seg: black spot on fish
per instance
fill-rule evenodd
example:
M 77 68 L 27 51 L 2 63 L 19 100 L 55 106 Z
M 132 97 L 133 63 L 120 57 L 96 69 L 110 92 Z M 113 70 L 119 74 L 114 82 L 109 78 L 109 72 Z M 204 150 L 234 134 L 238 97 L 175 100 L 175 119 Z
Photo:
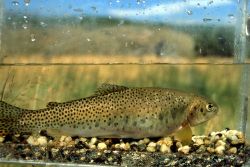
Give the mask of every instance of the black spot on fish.
M 176 119 L 177 113 L 174 109 L 170 111 L 173 119 Z
M 160 113 L 158 118 L 159 118 L 160 121 L 162 121 L 164 117 L 164 114 L 162 113 Z
M 127 115 L 125 118 L 125 122 L 127 125 L 129 118 Z
M 137 124 L 137 122 L 135 120 L 133 123 L 133 126 L 136 126 Z
M 95 124 L 95 127 L 98 127 L 99 125 L 99 123 L 97 121 Z
M 168 120 L 169 121 L 167 116 L 165 119 L 166 124 L 168 124 Z
M 141 119 L 141 122 L 144 123 L 146 122 L 145 119 Z

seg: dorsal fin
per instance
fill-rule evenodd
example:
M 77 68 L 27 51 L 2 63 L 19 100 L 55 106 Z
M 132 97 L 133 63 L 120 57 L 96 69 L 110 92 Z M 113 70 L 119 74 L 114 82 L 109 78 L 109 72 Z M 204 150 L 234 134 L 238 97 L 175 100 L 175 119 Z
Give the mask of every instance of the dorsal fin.
M 46 106 L 47 107 L 54 107 L 58 105 L 59 104 L 61 103 L 55 102 L 48 102 Z
M 117 85 L 110 84 L 104 83 L 100 85 L 95 92 L 94 96 L 105 95 L 115 92 L 118 92 L 128 89 L 128 87 Z

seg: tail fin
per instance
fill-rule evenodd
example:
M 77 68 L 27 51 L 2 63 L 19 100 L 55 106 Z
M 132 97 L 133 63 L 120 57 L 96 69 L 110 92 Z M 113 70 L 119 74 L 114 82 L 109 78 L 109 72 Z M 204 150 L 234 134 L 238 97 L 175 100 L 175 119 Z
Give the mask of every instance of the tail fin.
M 9 133 L 12 133 L 15 129 L 17 122 L 18 118 L 19 118 L 22 111 L 22 109 L 9 104 L 3 101 L 0 101 L 0 136 L 3 136 Z

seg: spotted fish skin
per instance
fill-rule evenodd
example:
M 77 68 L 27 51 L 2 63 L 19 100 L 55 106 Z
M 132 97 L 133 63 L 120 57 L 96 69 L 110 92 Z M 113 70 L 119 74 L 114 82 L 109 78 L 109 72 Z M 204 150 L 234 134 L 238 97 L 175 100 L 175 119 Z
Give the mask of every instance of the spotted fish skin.
M 1 112 L 3 112 L 3 108 L 7 109 L 9 114 L 4 114 L 9 116 L 13 122 L 11 126 L 9 124 L 5 123 L 0 124 L 0 129 L 2 132 L 37 132 L 46 129 L 50 134 L 57 133 L 68 135 L 75 135 L 87 137 L 97 136 L 98 137 L 136 138 L 165 136 L 179 129 L 184 123 L 188 123 L 189 120 L 193 121 L 195 125 L 200 123 L 206 121 L 216 114 L 217 109 L 205 116 L 204 117 L 205 109 L 203 105 L 203 117 L 198 119 L 202 120 L 197 122 L 196 113 L 193 109 L 197 110 L 202 103 L 211 105 L 215 108 L 218 107 L 214 103 L 207 99 L 196 95 L 175 90 L 163 88 L 129 88 L 122 86 L 104 84 L 93 96 L 77 100 L 61 103 L 49 103 L 46 108 L 38 110 L 30 110 L 20 109 L 3 102 L 0 106 Z M 17 115 L 13 114 L 12 107 L 16 110 L 20 110 Z M 193 104 L 197 103 L 199 106 L 194 107 Z M 5 116 L 0 116 L 0 120 Z

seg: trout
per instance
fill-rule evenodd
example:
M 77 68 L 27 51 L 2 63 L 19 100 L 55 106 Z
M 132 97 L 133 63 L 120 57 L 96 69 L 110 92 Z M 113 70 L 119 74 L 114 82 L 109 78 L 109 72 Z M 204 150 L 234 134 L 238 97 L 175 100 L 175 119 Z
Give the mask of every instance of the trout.
M 15 133 L 28 132 L 37 133 L 42 130 L 46 130 L 52 136 L 57 134 L 64 135 L 90 137 L 134 138 L 157 137 L 166 136 L 180 130 L 191 126 L 195 126 L 208 120 L 215 116 L 218 111 L 218 106 L 212 101 L 204 97 L 192 93 L 188 93 L 172 89 L 148 87 L 140 88 L 132 88 L 116 85 L 102 84 L 92 96 L 72 101 L 59 103 L 57 102 L 49 102 L 45 108 L 35 110 L 23 109 L 9 104 L 3 101 L 0 102 L 0 135 L 5 135 L 9 133 Z

